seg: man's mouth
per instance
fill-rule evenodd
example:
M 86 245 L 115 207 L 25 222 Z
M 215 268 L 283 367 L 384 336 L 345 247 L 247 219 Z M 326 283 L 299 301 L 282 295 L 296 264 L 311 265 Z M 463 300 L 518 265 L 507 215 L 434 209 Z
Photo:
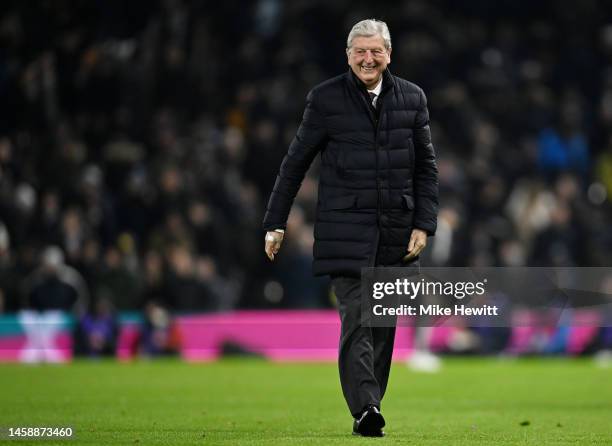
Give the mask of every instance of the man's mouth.
M 376 67 L 374 66 L 371 67 L 361 66 L 361 71 L 365 73 L 370 73 L 374 72 Z

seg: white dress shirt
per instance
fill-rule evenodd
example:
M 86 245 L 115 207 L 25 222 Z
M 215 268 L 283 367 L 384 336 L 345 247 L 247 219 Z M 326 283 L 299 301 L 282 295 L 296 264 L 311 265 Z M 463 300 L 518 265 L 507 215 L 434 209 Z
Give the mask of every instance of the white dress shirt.
M 373 106 L 376 107 L 377 101 L 379 97 L 382 87 L 382 75 L 381 78 L 378 83 L 374 89 L 368 89 L 368 93 L 373 93 L 376 95 L 373 100 L 372 103 Z

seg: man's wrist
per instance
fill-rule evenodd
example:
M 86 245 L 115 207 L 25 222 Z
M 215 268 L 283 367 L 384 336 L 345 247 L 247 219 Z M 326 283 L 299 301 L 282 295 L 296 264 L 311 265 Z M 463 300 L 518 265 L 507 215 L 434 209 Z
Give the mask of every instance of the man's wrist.
M 284 234 L 285 230 L 284 229 L 280 229 L 280 228 L 278 229 L 274 229 L 273 232 L 277 232 L 283 234 Z

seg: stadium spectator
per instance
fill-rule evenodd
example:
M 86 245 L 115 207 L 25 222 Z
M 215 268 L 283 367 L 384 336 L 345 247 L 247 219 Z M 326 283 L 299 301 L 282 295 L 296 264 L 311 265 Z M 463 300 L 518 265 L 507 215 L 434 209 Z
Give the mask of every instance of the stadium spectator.
M 56 310 L 70 312 L 74 310 L 83 311 L 89 301 L 89 291 L 84 280 L 77 270 L 65 264 L 63 252 L 57 246 L 49 246 L 43 252 L 41 259 L 41 266 L 28 277 L 23 284 L 27 298 L 27 307 L 39 312 L 51 311 Z
M 26 338 L 26 344 L 21 353 L 21 360 L 25 362 L 37 362 L 41 361 L 60 362 L 64 359 L 61 351 L 55 343 L 57 334 L 66 321 L 66 313 L 71 313 L 77 316 L 83 314 L 89 302 L 89 292 L 83 279 L 77 270 L 65 264 L 62 250 L 56 246 L 48 246 L 43 252 L 41 259 L 41 265 L 25 280 L 23 285 L 27 299 L 26 307 L 20 311 L 18 318 L 25 332 Z
M 99 275 L 97 278 L 95 291 L 97 298 L 102 298 L 107 299 L 112 303 L 113 307 L 119 310 L 127 310 L 139 308 L 141 307 L 139 271 L 127 263 L 125 257 L 117 247 L 112 246 L 107 248 L 104 254 L 103 264 Z
M 140 345 L 142 353 L 147 356 L 152 356 L 171 355 L 177 352 L 179 344 L 179 340 L 177 328 L 173 323 L 172 318 L 167 309 L 155 301 L 151 301 L 146 304 L 144 314 L 144 324 L 142 332 Z
M 118 323 L 116 317 L 115 311 L 109 299 L 101 298 L 94 303 L 93 309 L 82 316 L 76 323 L 76 330 L 74 338 L 75 346 L 74 345 L 75 354 L 92 357 L 111 356 L 115 355 L 116 346 L 118 334 Z

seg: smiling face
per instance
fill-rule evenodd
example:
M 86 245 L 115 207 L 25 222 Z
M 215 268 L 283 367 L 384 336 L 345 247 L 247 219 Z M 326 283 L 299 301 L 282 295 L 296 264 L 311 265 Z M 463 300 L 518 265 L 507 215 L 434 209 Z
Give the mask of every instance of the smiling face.
M 377 85 L 381 78 L 382 74 L 390 62 L 391 48 L 387 49 L 384 44 L 384 39 L 379 35 L 367 37 L 360 36 L 353 38 L 351 47 L 347 49 L 347 53 L 348 63 L 355 75 L 365 84 L 367 88 L 373 88 Z

